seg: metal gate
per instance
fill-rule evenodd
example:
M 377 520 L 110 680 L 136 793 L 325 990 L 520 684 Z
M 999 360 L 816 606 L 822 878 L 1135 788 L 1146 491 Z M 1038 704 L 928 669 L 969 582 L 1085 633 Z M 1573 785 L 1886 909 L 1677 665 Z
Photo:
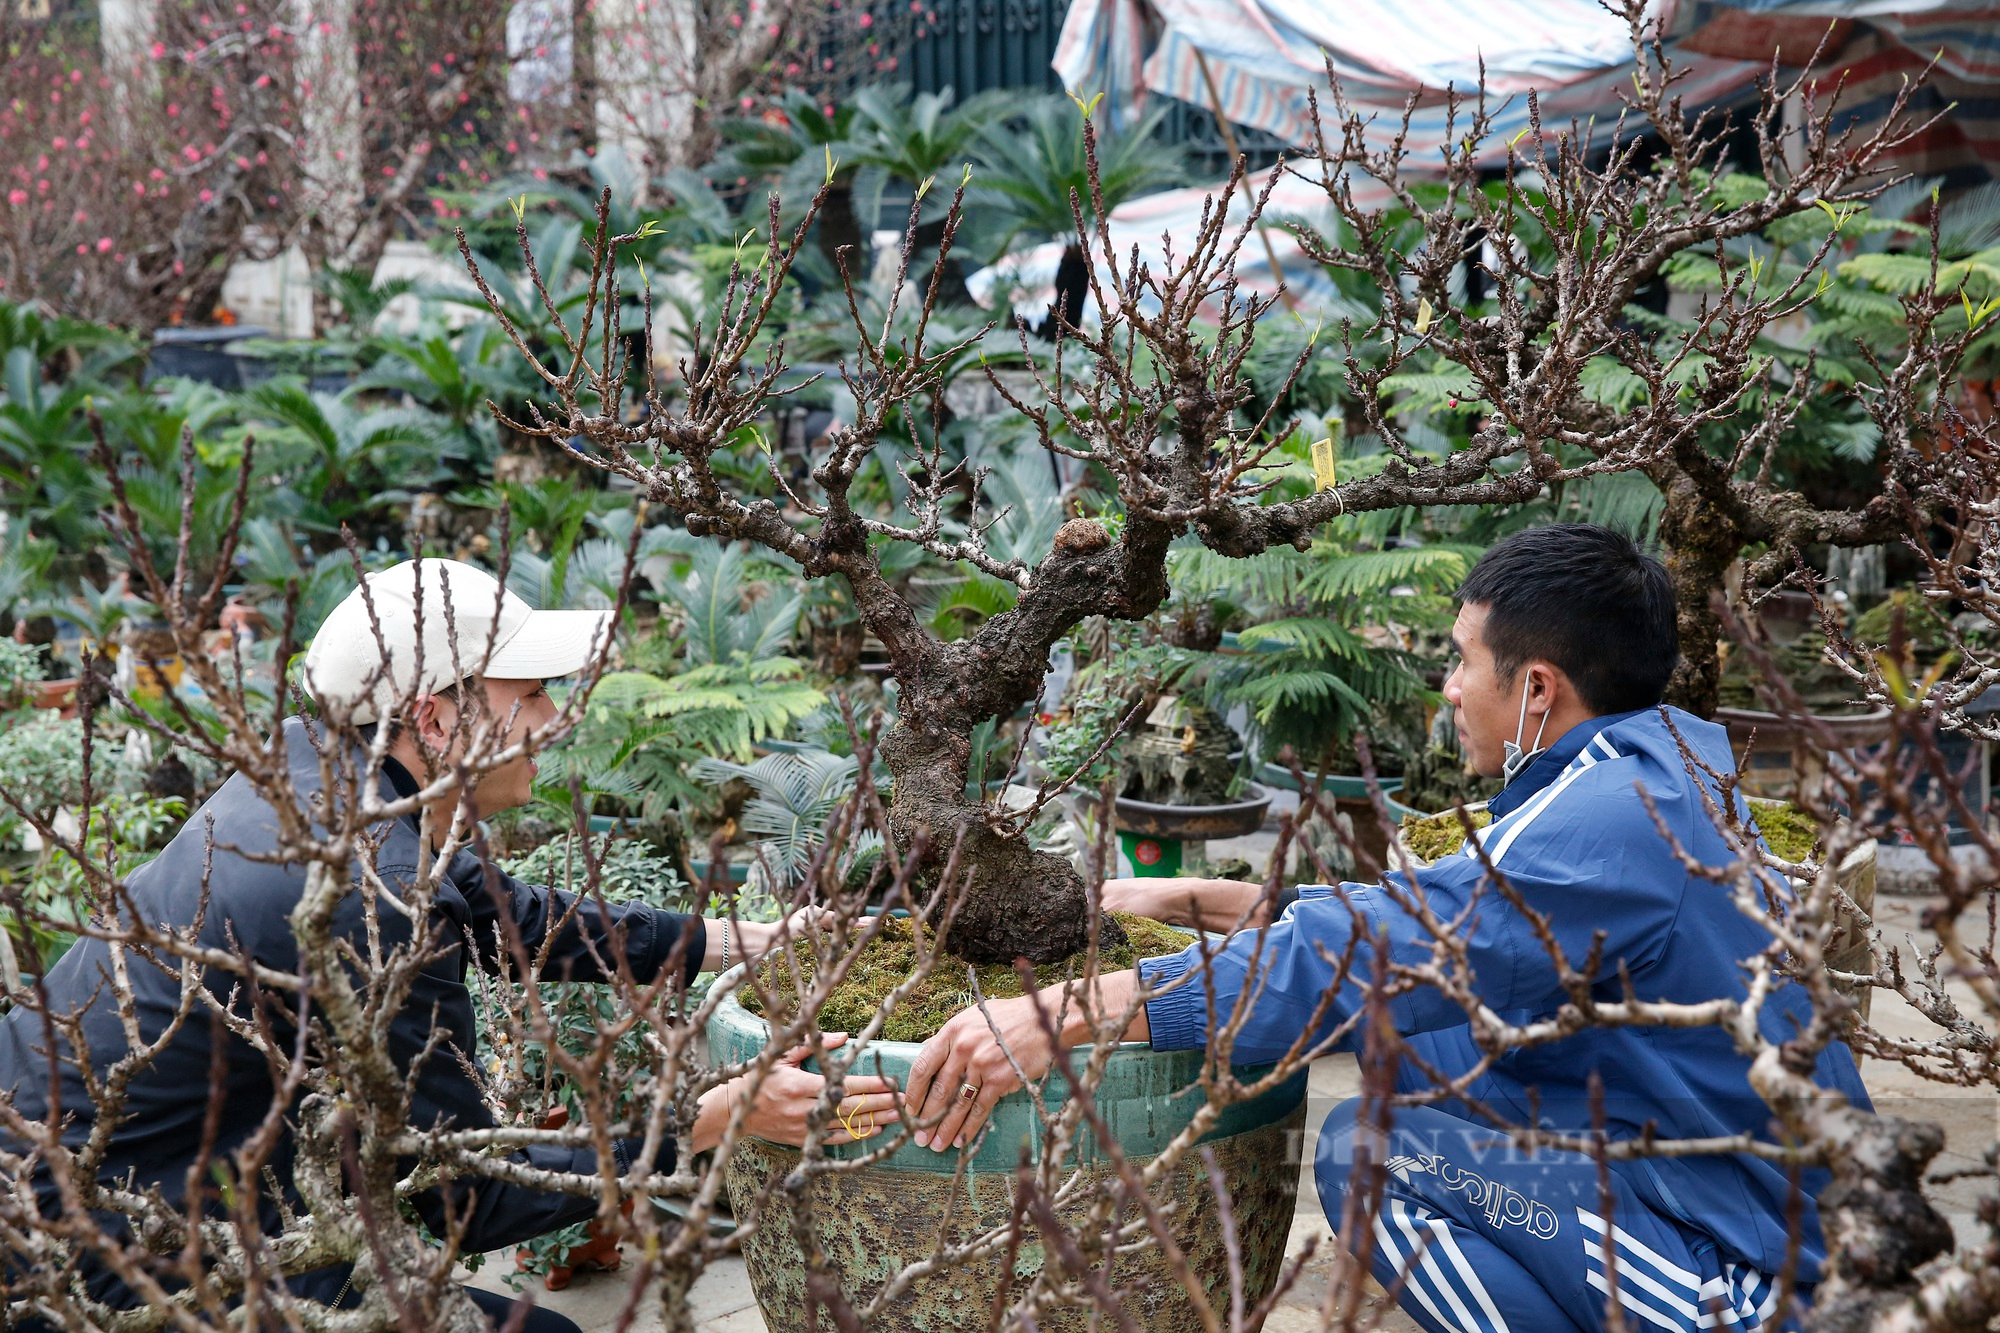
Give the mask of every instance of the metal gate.
M 1059 93 L 1063 89 L 1050 65 L 1068 6 L 1068 0 L 919 0 L 918 4 L 879 0 L 871 9 L 878 26 L 900 35 L 898 81 L 909 82 L 917 92 L 938 92 L 949 86 L 960 99 L 994 88 Z M 1166 143 L 1186 144 L 1194 160 L 1192 166 L 1196 179 L 1218 178 L 1227 173 L 1232 158 L 1211 111 L 1167 98 L 1171 108 L 1159 131 Z M 1287 146 L 1263 131 L 1234 126 L 1235 140 L 1254 170 L 1269 166 Z

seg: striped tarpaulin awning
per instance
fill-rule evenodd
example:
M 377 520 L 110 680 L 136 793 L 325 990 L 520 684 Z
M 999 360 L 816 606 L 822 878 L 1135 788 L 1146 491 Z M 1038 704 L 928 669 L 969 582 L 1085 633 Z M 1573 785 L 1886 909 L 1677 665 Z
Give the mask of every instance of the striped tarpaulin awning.
M 1419 97 L 1408 135 L 1410 170 L 1436 169 L 1443 145 L 1461 139 L 1468 127 L 1466 109 L 1450 114 L 1446 90 L 1475 88 L 1483 59 L 1493 125 L 1480 160 L 1497 164 L 1529 122 L 1528 91 L 1536 92 L 1546 132 L 1595 119 L 1600 139 L 1625 109 L 1633 75 L 1630 39 L 1623 23 L 1591 0 L 1182 0 L 1073 0 L 1052 65 L 1072 91 L 1086 98 L 1102 92 L 1111 124 L 1124 123 L 1149 93 L 1164 93 L 1276 135 L 1309 154 L 1314 146 L 1307 91 L 1317 90 L 1328 135 L 1338 130 L 1325 74 L 1331 62 L 1350 108 L 1373 118 L 1368 138 L 1377 149 L 1399 130 L 1406 98 Z M 1839 88 L 1841 121 L 1864 133 L 1885 118 L 1900 88 L 1936 62 L 1909 110 L 1917 118 L 1947 114 L 1899 153 L 1898 169 L 1962 182 L 2000 173 L 2000 3 L 1971 0 L 1652 0 L 1677 68 L 1687 73 L 1675 89 L 1689 110 L 1746 97 L 1777 51 L 1794 66 L 1818 53 L 1811 75 L 1820 108 Z M 1284 280 L 1289 305 L 1305 317 L 1341 314 L 1331 286 L 1282 229 L 1272 227 L 1243 247 L 1236 272 L 1245 291 L 1269 294 Z M 1158 267 L 1173 239 L 1190 236 L 1220 184 L 1169 191 L 1126 203 L 1112 217 L 1113 244 Z M 979 301 L 1038 320 L 1047 307 L 1062 245 L 1053 242 L 1013 256 L 972 278 Z M 1325 220 L 1325 193 L 1289 176 L 1274 191 L 1269 215 Z M 1375 182 L 1353 178 L 1356 200 L 1369 208 L 1387 197 Z M 1247 210 L 1240 196 L 1230 202 L 1236 217 Z
M 1309 260 L 1280 221 L 1294 217 L 1322 228 L 1330 224 L 1330 208 L 1323 188 L 1286 170 L 1272 189 L 1264 217 L 1273 224 L 1253 232 L 1241 245 L 1233 272 L 1246 294 L 1276 294 L 1281 278 L 1285 294 L 1284 309 L 1296 311 L 1304 319 L 1336 322 L 1343 312 L 1334 289 L 1318 265 Z M 1185 255 L 1199 227 L 1204 207 L 1212 201 L 1226 208 L 1232 236 L 1250 210 L 1250 197 L 1262 192 L 1272 172 L 1253 173 L 1227 198 L 1222 183 L 1156 193 L 1126 203 L 1113 212 L 1108 233 L 1122 273 L 1136 247 L 1140 262 L 1163 274 L 1174 259 Z M 1040 323 L 1053 299 L 1054 279 L 1065 242 L 1055 241 L 1017 253 L 972 275 L 967 283 L 976 301 L 1000 313 L 1009 310 L 1033 324 Z M 1351 185 L 1357 202 L 1367 209 L 1388 204 L 1389 192 L 1373 181 L 1361 180 Z
M 1590 0 L 1232 0 L 1073 0 L 1052 64 L 1067 87 L 1082 96 L 1104 92 L 1115 124 L 1152 92 L 1165 93 L 1308 149 L 1314 144 L 1307 92 L 1317 90 L 1329 132 L 1334 121 L 1326 71 L 1331 68 L 1351 109 L 1373 118 L 1370 141 L 1380 147 L 1398 130 L 1407 98 L 1418 97 L 1408 141 L 1416 170 L 1435 163 L 1440 148 L 1465 134 L 1468 111 L 1448 112 L 1449 89 L 1464 94 L 1484 82 L 1494 123 L 1482 157 L 1497 162 L 1529 121 L 1528 91 L 1538 94 L 1544 123 L 1556 127 L 1593 118 L 1607 125 L 1621 113 L 1633 73 L 1631 38 L 1623 21 Z M 1851 20 L 1928 59 L 1936 52 L 1941 74 L 1966 83 L 2000 82 L 2000 6 L 1980 0 L 1653 0 L 1648 13 L 1669 37 L 1668 47 L 1686 78 L 1677 91 L 1689 107 L 1723 102 L 1743 93 L 1769 64 L 1771 44 L 1723 49 L 1700 40 L 1711 24 L 1741 16 L 1791 24 L 1804 20 Z

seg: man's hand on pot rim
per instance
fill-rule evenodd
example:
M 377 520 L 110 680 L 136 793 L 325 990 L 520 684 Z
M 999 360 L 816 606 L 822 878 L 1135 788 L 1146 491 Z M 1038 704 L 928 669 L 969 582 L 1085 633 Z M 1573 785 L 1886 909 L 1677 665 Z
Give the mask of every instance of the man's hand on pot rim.
M 802 1145 L 807 1137 L 809 1117 L 818 1104 L 827 1081 L 823 1076 L 800 1068 L 804 1060 L 815 1053 L 811 1046 L 801 1045 L 790 1050 L 771 1067 L 759 1087 L 744 1125 L 745 1132 L 761 1139 L 794 1147 Z M 823 1137 L 824 1144 L 838 1145 L 872 1137 L 894 1122 L 896 1098 L 892 1079 L 849 1073 L 842 1081 L 843 1098 L 834 1108 L 836 1120 Z M 845 1033 L 825 1033 L 822 1051 L 834 1049 L 846 1041 Z
M 985 1013 L 977 1005 L 959 1012 L 926 1044 L 911 1066 L 905 1092 L 906 1104 L 918 1127 L 915 1142 L 939 1152 L 971 1143 L 1001 1098 L 1023 1087 L 1022 1075 L 1038 1080 L 1053 1063 L 1053 1049 L 1034 996 L 987 1000 Z M 1060 991 L 1042 993 L 1042 1005 L 1060 1006 Z

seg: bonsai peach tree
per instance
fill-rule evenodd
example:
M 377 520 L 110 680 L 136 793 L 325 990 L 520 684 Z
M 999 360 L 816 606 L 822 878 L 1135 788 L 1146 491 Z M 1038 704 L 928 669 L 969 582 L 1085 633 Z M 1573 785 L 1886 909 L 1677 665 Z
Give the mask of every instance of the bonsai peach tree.
M 950 952 L 973 961 L 1051 962 L 1085 948 L 1093 920 L 1088 890 L 1070 866 L 1020 836 L 1018 823 L 966 796 L 971 735 L 1038 698 L 1051 648 L 1087 617 L 1146 618 L 1168 597 L 1168 547 L 1189 535 L 1222 556 L 1250 557 L 1275 546 L 1305 547 L 1335 517 L 1404 506 L 1520 504 L 1565 481 L 1643 470 L 1665 493 L 1684 625 L 1690 643 L 1715 640 L 1708 595 L 1746 541 L 1868 540 L 1891 517 L 1886 503 L 1833 515 L 1769 484 L 1768 453 L 1811 391 L 1810 375 L 1772 390 L 1774 363 L 1755 346 L 1760 333 L 1811 298 L 1816 268 L 1769 292 L 1726 252 L 1727 244 L 1824 205 L 1837 213 L 1880 187 L 1870 175 L 1904 132 L 1891 126 L 1860 142 L 1829 128 L 1830 108 L 1811 122 L 1800 166 L 1786 167 L 1775 147 L 1783 89 L 1773 86 L 1752 122 L 1766 151 L 1765 187 L 1754 198 L 1713 186 L 1722 128 L 1704 116 L 1689 121 L 1674 92 L 1678 76 L 1656 49 L 1649 54 L 1638 6 L 1629 7 L 1640 73 L 1633 108 L 1661 130 L 1664 154 L 1643 170 L 1631 135 L 1611 134 L 1608 159 L 1582 130 L 1539 130 L 1533 142 L 1507 148 L 1508 183 L 1490 198 L 1478 186 L 1479 154 L 1490 135 L 1484 104 L 1460 99 L 1434 207 L 1419 202 L 1399 140 L 1372 149 L 1364 125 L 1345 113 L 1307 170 L 1344 224 L 1347 246 L 1300 233 L 1315 259 L 1374 279 L 1381 304 L 1367 324 L 1308 338 L 1277 394 L 1257 394 L 1245 369 L 1262 321 L 1280 299 L 1238 286 L 1234 264 L 1269 195 L 1231 216 L 1242 168 L 1204 209 L 1199 225 L 1162 263 L 1119 255 L 1102 208 L 1075 201 L 1078 242 L 1089 262 L 1090 321 L 1065 318 L 1051 351 L 1037 354 L 1033 394 L 993 381 L 1042 447 L 1088 466 L 1115 495 L 1103 518 L 1072 517 L 1033 562 L 994 555 L 982 535 L 994 521 L 980 474 L 953 464 L 936 444 L 906 445 L 904 513 L 871 512 L 856 478 L 893 436 L 922 442 L 947 372 L 992 335 L 992 327 L 933 346 L 936 277 L 904 294 L 922 192 L 913 208 L 886 318 L 866 317 L 849 283 L 854 354 L 837 371 L 856 404 L 797 485 L 773 459 L 776 500 L 743 494 L 719 459 L 797 384 L 771 316 L 819 201 L 787 233 L 776 202 L 755 249 L 741 249 L 713 320 L 697 328 L 670 394 L 653 367 L 631 364 L 619 317 L 637 294 L 650 319 L 650 289 L 627 255 L 656 234 L 614 234 L 602 209 L 593 242 L 590 300 L 567 321 L 550 305 L 562 355 L 536 364 L 544 402 L 509 425 L 572 450 L 701 534 L 746 541 L 793 560 L 808 578 L 845 580 L 864 624 L 888 649 L 899 714 L 883 741 L 897 846 L 957 852 L 973 883 L 944 931 Z M 1277 467 L 1297 445 L 1275 407 L 1310 358 L 1331 352 L 1342 360 L 1381 454 L 1304 497 L 1272 495 Z M 884 573 L 884 551 L 900 543 L 982 572 L 1014 591 L 1013 605 L 958 641 L 943 641 Z M 1467 374 L 1486 407 L 1481 423 L 1459 447 L 1434 457 L 1414 444 L 1395 403 L 1399 375 L 1437 362 Z M 1640 337 L 1625 323 L 1629 300 L 1673 259 L 1701 248 L 1714 252 L 1731 287 L 1694 325 L 1664 338 Z M 1453 275 L 1478 262 L 1484 238 L 1537 237 L 1488 261 L 1497 294 L 1482 314 L 1452 302 Z M 1600 392 L 1608 364 L 1643 388 L 1623 408 Z M 1922 364 L 1891 369 L 1892 410 L 1910 403 Z M 1728 456 L 1709 450 L 1703 431 L 1731 421 L 1741 432 Z M 967 189 L 954 194 L 936 264 L 950 255 Z M 1358 204 L 1354 181 L 1371 177 L 1389 196 L 1388 208 Z M 1712 664 L 1692 653 L 1688 690 L 1712 690 Z M 1087 116 L 1081 127 L 1095 192 L 1096 132 Z

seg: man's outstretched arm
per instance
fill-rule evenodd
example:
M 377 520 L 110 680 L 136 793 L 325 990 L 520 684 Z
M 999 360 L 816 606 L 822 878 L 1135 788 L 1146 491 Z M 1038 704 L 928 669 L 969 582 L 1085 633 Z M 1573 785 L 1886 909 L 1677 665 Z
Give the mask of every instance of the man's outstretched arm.
M 1283 888 L 1268 897 L 1262 884 L 1233 880 L 1179 876 L 1173 877 L 1107 879 L 1102 890 L 1103 910 L 1128 912 L 1162 922 L 1221 933 L 1267 925 L 1299 898 L 1297 888 Z
M 1211 1044 L 1213 1026 L 1228 1022 L 1241 1002 L 1250 1008 L 1234 1028 L 1229 1057 L 1236 1063 L 1261 1064 L 1280 1059 L 1301 1041 L 1324 1042 L 1363 1005 L 1366 980 L 1375 971 L 1373 938 L 1384 933 L 1391 953 L 1427 958 L 1425 930 L 1373 889 L 1353 884 L 1309 890 L 1292 912 L 1269 927 L 1245 930 L 1218 941 L 1195 941 L 1181 953 L 1142 960 L 1135 970 L 1104 974 L 1093 985 L 1087 1014 L 1081 981 L 1071 983 L 1066 1007 L 1061 989 L 1042 992 L 1039 1015 L 1034 996 L 992 1001 L 959 1013 L 930 1041 L 914 1063 L 906 1093 L 919 1121 L 939 1121 L 918 1140 L 939 1151 L 970 1142 L 1000 1098 L 1047 1072 L 1057 1045 L 1068 1047 L 1092 1041 L 1095 1017 L 1125 1013 L 1142 981 L 1155 991 L 1122 1033 L 1124 1040 L 1145 1040 L 1158 1050 L 1199 1049 Z M 1392 1002 L 1393 1018 L 1403 1032 L 1423 1031 L 1464 1022 L 1464 1011 L 1441 992 L 1425 986 Z M 1481 974 L 1502 978 L 1515 973 L 1510 947 L 1490 921 L 1473 925 L 1465 940 L 1469 959 Z M 1046 1026 L 1060 1023 L 1054 1044 Z

